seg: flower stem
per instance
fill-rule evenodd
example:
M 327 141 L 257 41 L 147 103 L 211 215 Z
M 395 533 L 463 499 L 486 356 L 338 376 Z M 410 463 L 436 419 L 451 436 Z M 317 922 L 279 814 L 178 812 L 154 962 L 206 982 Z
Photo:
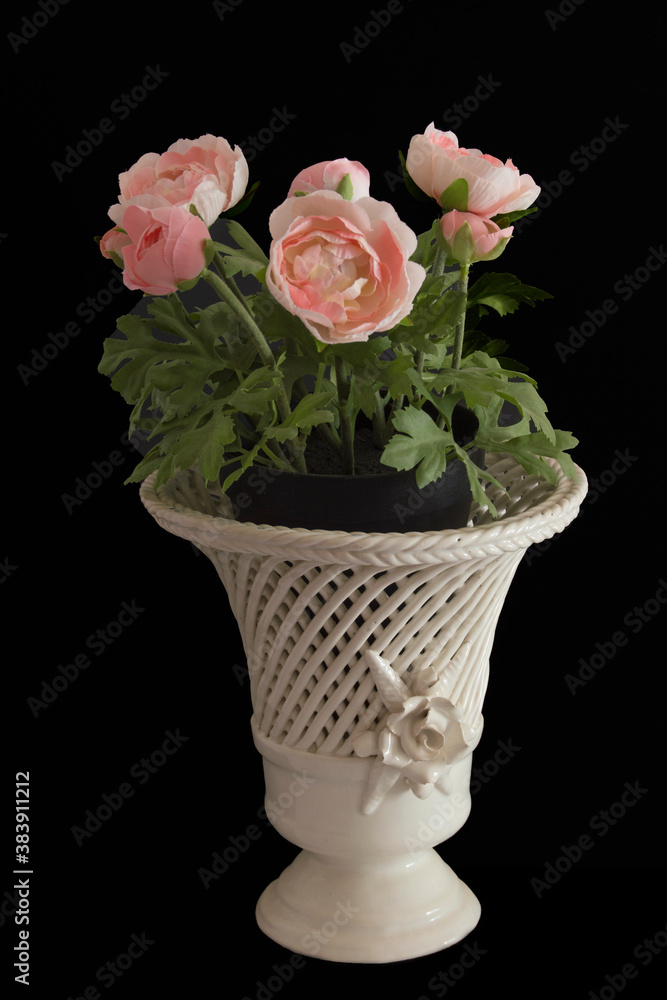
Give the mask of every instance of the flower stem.
M 344 475 L 354 475 L 354 441 L 350 407 L 350 383 L 345 361 L 336 354 L 335 359 L 336 384 L 339 403 L 340 421 L 341 453 Z
M 438 245 L 436 249 L 436 253 L 432 267 L 432 276 L 441 276 L 444 272 L 446 259 L 446 255 L 442 248 Z
M 206 268 L 201 275 L 211 286 L 219 296 L 235 313 L 253 338 L 260 357 L 265 367 L 276 369 L 276 359 L 259 326 L 243 301 L 239 299 L 226 280 Z M 303 449 L 295 440 L 287 442 L 292 458 L 293 465 L 296 471 L 306 473 L 306 467 Z M 291 412 L 290 405 L 282 381 L 278 384 L 280 391 L 276 400 L 276 404 L 280 418 L 283 422 L 289 417 Z
M 222 279 L 233 292 L 245 308 L 245 301 L 244 297 L 233 278 L 229 277 L 226 273 L 223 256 L 217 251 L 216 251 L 213 259 Z
M 461 264 L 458 286 L 458 290 L 465 295 L 462 315 L 459 321 L 455 336 L 455 341 L 453 350 L 451 368 L 454 370 L 459 370 L 461 365 L 462 353 L 465 330 L 468 283 L 470 265 Z M 451 382 L 447 389 L 447 393 L 453 391 L 456 382 Z
M 416 350 L 414 357 L 415 369 L 421 380 L 423 374 L 425 354 L 423 350 Z M 412 402 L 416 404 L 418 402 L 420 393 L 418 387 L 413 385 L 412 394 Z

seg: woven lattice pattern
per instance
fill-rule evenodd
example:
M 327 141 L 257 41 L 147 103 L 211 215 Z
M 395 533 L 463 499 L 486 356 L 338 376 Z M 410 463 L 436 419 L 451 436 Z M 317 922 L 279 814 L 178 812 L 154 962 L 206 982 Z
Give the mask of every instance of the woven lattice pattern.
M 442 683 L 442 692 L 458 708 L 469 734 L 479 729 L 488 676 L 490 652 L 498 617 L 515 571 L 527 547 L 562 530 L 575 517 L 587 486 L 582 472 L 576 484 L 562 478 L 555 487 L 539 477 L 529 476 L 508 456 L 491 456 L 490 472 L 509 492 L 492 497 L 502 516 L 494 521 L 483 507 L 474 507 L 469 527 L 456 531 L 374 534 L 303 530 L 241 524 L 230 518 L 226 499 L 207 492 L 201 479 L 192 471 L 173 480 L 155 495 L 149 479 L 142 489 L 142 499 L 152 514 L 168 531 L 191 540 L 213 561 L 223 582 L 240 629 L 250 671 L 253 712 L 260 731 L 271 740 L 306 751 L 338 755 L 352 754 L 352 736 L 379 726 L 385 709 L 363 656 L 370 649 L 382 656 L 408 685 L 426 668 L 432 668 Z

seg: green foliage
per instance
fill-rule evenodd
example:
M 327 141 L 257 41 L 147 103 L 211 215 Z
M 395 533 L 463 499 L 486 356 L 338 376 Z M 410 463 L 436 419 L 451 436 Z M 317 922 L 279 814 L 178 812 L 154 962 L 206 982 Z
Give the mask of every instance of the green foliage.
M 468 212 L 469 189 L 467 181 L 463 178 L 458 178 L 451 183 L 440 196 L 441 205 L 444 212 L 455 210 L 461 212 Z
M 239 245 L 236 249 L 217 242 L 213 243 L 214 248 L 226 255 L 225 270 L 227 274 L 231 276 L 240 272 L 245 276 L 251 274 L 255 275 L 266 270 L 269 262 L 262 249 L 246 231 L 241 225 L 232 219 L 227 222 L 228 230 L 231 237 Z
M 385 463 L 398 470 L 415 469 L 417 485 L 423 487 L 439 478 L 445 470 L 447 462 L 447 450 L 453 448 L 454 440 L 451 431 L 440 428 L 428 413 L 413 406 L 409 406 L 396 414 L 393 420 L 393 425 L 396 432 L 385 447 L 382 458 Z
M 571 433 L 553 429 L 535 382 L 520 363 L 506 357 L 507 341 L 484 334 L 477 325 L 491 311 L 506 317 L 524 304 L 532 307 L 552 296 L 507 274 L 485 273 L 468 289 L 459 269 L 444 270 L 449 260 L 438 218 L 419 238 L 412 259 L 427 270 L 409 315 L 392 329 L 361 342 L 323 344 L 271 295 L 264 279 L 270 262 L 260 245 L 228 214 L 226 218 L 230 243 L 208 242 L 203 277 L 218 291 L 221 301 L 188 313 L 177 293 L 149 300 L 147 317 L 131 314 L 118 320 L 119 335 L 106 339 L 99 369 L 131 407 L 130 432 L 147 431 L 149 450 L 127 481 L 138 482 L 157 471 L 157 486 L 167 481 L 177 470 L 197 465 L 207 480 L 220 480 L 223 490 L 253 463 L 284 469 L 302 469 L 308 435 L 319 434 L 344 457 L 345 431 L 362 417 L 371 422 L 386 465 L 399 470 L 414 469 L 420 488 L 438 479 L 452 460 L 464 463 L 474 498 L 488 504 L 484 486 L 490 476 L 470 459 L 473 447 L 512 454 L 528 472 L 556 481 L 553 460 L 572 478 L 577 470 L 567 452 L 578 443 Z M 459 401 L 474 411 L 480 425 L 474 440 L 464 447 L 453 438 L 452 415 Z M 444 210 L 467 210 L 468 193 L 466 181 L 455 181 L 441 197 Z M 233 275 L 256 278 L 255 291 L 242 297 L 233 280 Z M 519 419 L 509 427 L 499 421 L 504 402 L 513 405 Z M 343 198 L 354 198 L 348 174 L 338 187 Z M 406 175 L 406 183 L 413 194 L 432 203 Z
M 502 316 L 515 312 L 519 305 L 524 304 L 534 306 L 536 302 L 553 298 L 550 294 L 534 287 L 522 284 L 514 275 L 499 273 L 484 274 L 468 291 L 468 307 L 485 306 L 493 309 Z

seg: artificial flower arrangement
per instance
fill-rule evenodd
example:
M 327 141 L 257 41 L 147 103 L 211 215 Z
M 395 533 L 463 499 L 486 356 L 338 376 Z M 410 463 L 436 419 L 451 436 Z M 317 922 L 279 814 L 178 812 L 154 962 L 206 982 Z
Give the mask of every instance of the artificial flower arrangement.
M 147 153 L 120 177 L 120 197 L 108 213 L 115 225 L 99 241 L 101 253 L 122 268 L 124 285 L 152 297 L 146 317 L 130 314 L 117 321 L 124 338 L 108 337 L 99 369 L 133 408 L 129 431 L 147 430 L 150 449 L 126 482 L 138 482 L 157 471 L 156 486 L 196 464 L 207 481 L 218 481 L 223 492 L 251 466 L 308 473 L 308 446 L 316 435 L 339 456 L 340 474 L 355 474 L 355 428 L 365 418 L 387 471 L 414 469 L 419 489 L 440 479 L 450 461 L 464 462 L 473 497 L 497 514 L 482 485 L 492 477 L 470 457 L 472 449 L 512 454 L 527 471 L 557 481 L 553 458 L 568 478 L 577 477 L 567 450 L 578 443 L 569 432 L 553 429 L 535 383 L 522 366 L 505 358 L 506 342 L 483 335 L 478 323 L 491 309 L 502 315 L 551 296 L 506 273 L 483 273 L 473 284 L 468 280 L 471 265 L 496 259 L 507 248 L 516 220 L 529 212 L 541 189 L 511 163 L 459 146 L 455 135 L 430 126 L 412 139 L 402 164 L 410 193 L 432 200 L 435 218 L 429 231 L 417 237 L 389 203 L 370 197 L 370 175 L 361 163 L 342 158 L 313 165 L 298 174 L 269 218 L 269 256 L 235 218 L 254 196 L 242 150 L 213 135 L 175 142 L 164 154 Z M 474 412 L 479 426 L 474 438 L 461 445 L 452 430 L 454 408 L 462 403 Z M 189 313 L 178 295 L 204 279 L 220 300 Z M 208 228 L 224 217 L 233 246 L 213 241 Z M 517 409 L 518 419 L 508 426 L 499 416 L 506 401 Z M 234 278 L 254 276 L 253 292 L 242 294 Z

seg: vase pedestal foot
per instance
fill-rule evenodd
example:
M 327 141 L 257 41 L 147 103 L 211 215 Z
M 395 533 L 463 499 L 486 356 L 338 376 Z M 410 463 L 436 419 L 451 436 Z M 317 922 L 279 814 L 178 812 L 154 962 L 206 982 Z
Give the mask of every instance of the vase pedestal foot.
M 437 952 L 458 942 L 474 928 L 480 918 L 480 905 L 476 897 L 431 847 L 416 854 L 376 859 L 331 858 L 303 850 L 275 882 L 270 884 L 259 899 L 256 914 L 259 927 L 270 938 L 294 952 L 331 961 L 351 963 L 382 963 L 409 959 Z

